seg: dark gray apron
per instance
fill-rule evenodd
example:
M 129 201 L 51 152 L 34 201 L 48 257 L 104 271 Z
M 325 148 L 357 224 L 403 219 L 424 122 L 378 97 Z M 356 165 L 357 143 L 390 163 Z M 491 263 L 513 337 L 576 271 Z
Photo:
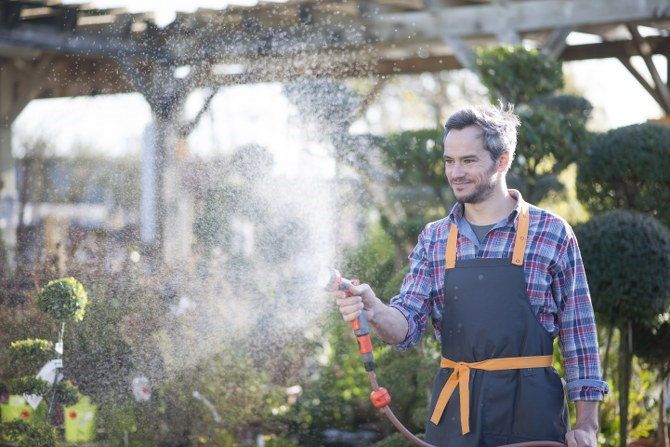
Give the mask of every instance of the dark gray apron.
M 512 265 L 511 259 L 484 259 L 457 260 L 454 268 L 445 270 L 444 294 L 445 300 L 442 315 L 442 331 L 441 336 L 442 356 L 453 361 L 469 363 L 494 358 L 551 355 L 553 351 L 552 337 L 539 322 L 533 312 L 528 298 L 523 266 Z M 470 370 L 470 432 L 462 436 L 458 392 L 452 395 L 437 426 L 428 420 L 426 427 L 426 441 L 437 446 L 462 447 L 495 446 L 512 443 L 542 440 L 565 442 L 565 434 L 568 428 L 568 412 L 561 379 L 553 367 L 496 371 Z M 439 394 L 453 369 L 441 368 L 435 378 L 429 415 L 433 412 Z

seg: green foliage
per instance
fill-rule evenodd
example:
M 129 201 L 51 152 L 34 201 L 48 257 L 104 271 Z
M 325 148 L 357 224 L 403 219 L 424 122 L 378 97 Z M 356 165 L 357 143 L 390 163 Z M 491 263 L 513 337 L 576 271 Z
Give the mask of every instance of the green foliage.
M 498 46 L 478 50 L 476 67 L 483 84 L 488 88 L 493 102 L 501 98 L 506 102 L 514 104 L 521 120 L 516 151 L 516 160 L 512 165 L 508 178 L 510 186 L 517 188 L 529 202 L 538 203 L 551 194 L 563 194 L 566 188 L 559 175 L 571 164 L 577 162 L 587 149 L 590 135 L 585 126 L 592 110 L 591 104 L 582 97 L 555 93 L 563 87 L 562 65 L 538 51 L 517 46 Z
M 563 112 L 554 105 L 550 104 L 542 104 L 531 108 L 527 107 L 519 109 L 519 116 L 522 124 L 519 129 L 516 160 L 511 169 L 510 176 L 510 184 L 518 188 L 527 200 L 533 203 L 537 203 L 547 196 L 551 191 L 563 191 L 565 187 L 558 176 L 571 164 L 578 160 L 586 150 L 591 134 L 586 130 L 584 118 L 576 114 Z
M 25 376 L 9 380 L 8 386 L 12 394 L 20 395 L 24 394 L 31 395 L 47 396 L 51 388 L 51 384 L 45 381 L 32 376 Z
M 393 177 L 400 185 L 428 185 L 440 196 L 445 185 L 445 175 L 443 157 L 442 131 L 438 129 L 424 129 L 403 132 L 396 134 L 392 134 L 382 140 L 381 145 L 386 164 L 391 168 Z
M 0 424 L 0 432 L 10 440 L 16 443 L 16 447 L 56 447 L 59 445 L 55 428 L 45 424 L 29 424 L 21 420 L 12 421 Z
M 416 242 L 417 236 L 427 223 L 443 217 L 453 199 L 444 174 L 442 133 L 441 129 L 424 129 L 426 130 L 407 131 L 387 136 L 378 143 L 384 166 L 390 173 L 384 193 L 384 202 L 379 204 L 380 222 L 385 232 L 391 237 L 396 248 L 395 267 L 397 269 L 404 265 L 406 255 Z
M 378 226 L 374 226 L 368 230 L 356 249 L 347 256 L 342 271 L 345 276 L 349 276 L 357 278 L 362 282 L 371 284 L 376 288 L 388 281 L 389 277 L 393 275 L 394 267 L 394 253 L 393 240 Z M 380 298 L 386 296 L 379 293 Z
M 656 321 L 656 317 L 666 311 L 670 302 L 670 232 L 654 218 L 650 216 L 621 210 L 616 210 L 595 217 L 577 229 L 577 233 L 590 286 L 594 308 L 606 321 L 620 327 L 626 325 L 629 321 L 637 325 L 652 327 Z
M 70 406 L 76 404 L 79 400 L 80 397 L 78 389 L 68 380 L 64 380 L 56 384 L 55 389 L 55 401 L 65 406 Z
M 21 374 L 28 374 L 33 372 L 53 356 L 53 342 L 43 339 L 30 339 L 19 340 L 12 342 L 9 347 L 10 360 L 13 368 Z
M 9 380 L 8 388 L 12 394 L 20 395 L 24 394 L 31 395 L 38 395 L 50 400 L 52 391 L 52 385 L 48 382 L 32 376 L 25 376 Z M 73 405 L 79 400 L 79 394 L 77 388 L 73 386 L 71 382 L 67 381 L 61 381 L 55 385 L 55 400 L 61 404 L 66 406 Z
M 651 329 L 645 326 L 635 326 L 633 333 L 633 350 L 636 355 L 650 365 L 658 369 L 662 378 L 670 374 L 670 322 L 665 321 L 658 326 Z
M 72 320 L 77 321 L 81 321 L 85 314 L 85 309 L 88 302 L 87 294 L 83 285 L 74 278 L 70 277 L 51 281 L 43 288 L 38 297 L 38 305 L 40 309 L 55 319 L 61 321 Z
M 489 48 L 482 48 L 478 50 L 475 62 L 475 68 L 479 74 L 482 82 L 489 90 L 492 101 L 496 102 L 499 97 L 510 103 L 515 104 L 526 103 L 539 96 L 551 93 L 563 87 L 563 80 L 561 63 L 553 60 L 535 49 L 526 49 L 521 46 L 507 46 L 503 45 Z
M 589 147 L 588 158 L 579 165 L 577 189 L 579 198 L 594 212 L 601 212 L 616 208 L 624 208 L 652 214 L 665 224 L 670 225 L 670 140 L 670 127 L 657 124 L 646 123 L 627 126 L 611 130 L 594 138 Z
M 670 231 L 651 216 L 623 210 L 616 210 L 597 216 L 579 228 L 577 232 L 582 245 L 583 258 L 592 293 L 594 308 L 607 322 L 619 328 L 620 338 L 617 361 L 619 406 L 620 410 L 619 437 L 620 445 L 624 447 L 628 432 L 629 413 L 634 418 L 637 413 L 629 408 L 630 387 L 633 376 L 633 358 L 630 340 L 634 338 L 633 326 L 651 328 L 657 323 L 659 315 L 665 312 L 670 302 Z M 638 423 L 640 430 L 645 429 Z

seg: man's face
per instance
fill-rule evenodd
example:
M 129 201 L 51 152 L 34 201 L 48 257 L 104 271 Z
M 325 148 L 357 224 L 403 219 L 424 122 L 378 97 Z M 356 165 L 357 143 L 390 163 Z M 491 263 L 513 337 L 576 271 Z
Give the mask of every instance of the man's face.
M 490 154 L 485 148 L 481 129 L 476 126 L 470 126 L 460 130 L 450 129 L 444 141 L 444 151 L 445 173 L 457 201 L 461 203 L 479 203 L 490 197 L 502 174 L 506 165 L 507 153 L 503 153 L 497 162 L 493 161 Z

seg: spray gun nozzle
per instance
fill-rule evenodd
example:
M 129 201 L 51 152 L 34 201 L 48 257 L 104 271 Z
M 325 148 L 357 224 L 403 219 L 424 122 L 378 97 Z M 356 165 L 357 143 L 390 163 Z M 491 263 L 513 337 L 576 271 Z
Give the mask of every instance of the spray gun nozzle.
M 352 283 L 349 279 L 342 277 L 339 271 L 333 268 L 324 268 L 320 270 L 318 277 L 318 283 L 323 285 L 325 290 L 330 292 L 339 291 L 347 291 L 352 287 Z

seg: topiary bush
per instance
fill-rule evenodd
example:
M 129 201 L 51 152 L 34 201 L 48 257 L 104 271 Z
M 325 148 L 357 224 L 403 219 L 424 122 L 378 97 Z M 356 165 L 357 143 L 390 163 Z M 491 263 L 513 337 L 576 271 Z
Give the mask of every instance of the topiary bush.
M 516 155 L 508 176 L 509 185 L 519 190 L 527 201 L 538 203 L 554 192 L 558 198 L 565 194 L 566 189 L 560 174 L 573 163 L 577 162 L 586 151 L 591 134 L 585 127 L 593 108 L 587 99 L 577 96 L 560 94 L 559 90 L 564 86 L 561 63 L 553 60 L 537 50 L 503 45 L 478 50 L 475 68 L 483 84 L 488 88 L 491 101 L 495 103 L 501 99 L 514 105 L 521 122 L 518 132 Z
M 38 298 L 38 308 L 60 322 L 60 331 L 57 345 L 58 349 L 54 349 L 54 343 L 44 339 L 30 338 L 11 342 L 8 350 L 14 372 L 24 376 L 8 380 L 8 388 L 11 393 L 18 395 L 40 395 L 47 404 L 46 418 L 34 421 L 30 424 L 20 421 L 14 421 L 2 425 L 2 432 L 19 447 L 27 446 L 34 447 L 49 447 L 57 445 L 56 431 L 48 424 L 57 422 L 50 417 L 52 409 L 60 405 L 68 406 L 77 403 L 80 397 L 77 389 L 68 381 L 61 381 L 57 383 L 50 383 L 33 376 L 46 361 L 61 359 L 63 351 L 63 337 L 66 321 L 70 320 L 79 321 L 83 319 L 88 300 L 85 288 L 75 279 L 70 277 L 51 281 L 40 292 Z M 61 367 L 56 367 L 56 376 L 59 376 Z
M 627 126 L 611 130 L 594 138 L 589 145 L 588 156 L 578 167 L 577 193 L 580 200 L 593 212 L 602 212 L 616 208 L 624 208 L 649 213 L 657 218 L 666 225 L 670 225 L 670 148 L 670 127 L 658 124 L 645 123 Z
M 479 49 L 476 54 L 475 67 L 480 76 L 482 82 L 489 90 L 492 101 L 497 101 L 500 97 L 513 104 L 527 103 L 536 97 L 551 93 L 564 87 L 561 63 L 552 59 L 535 49 L 527 49 L 519 45 L 515 46 L 502 45 L 493 47 Z
M 25 376 L 9 380 L 8 386 L 9 390 L 12 394 L 19 395 L 24 395 L 22 394 L 45 396 L 49 392 L 51 385 L 45 381 L 32 376 Z
M 85 309 L 88 302 L 87 294 L 83 285 L 74 278 L 68 277 L 51 281 L 43 288 L 38 297 L 38 305 L 40 309 L 58 321 L 66 321 L 68 320 L 81 321 L 85 314 Z
M 657 323 L 658 317 L 666 311 L 670 302 L 670 231 L 652 216 L 624 210 L 615 210 L 596 217 L 577 229 L 578 237 L 582 244 L 583 259 L 589 282 L 594 309 L 605 320 L 619 329 L 620 337 L 618 360 L 618 375 L 620 419 L 620 446 L 625 447 L 627 438 L 629 389 L 632 373 L 632 343 L 635 333 L 632 326 L 650 329 Z
M 12 342 L 9 347 L 9 355 L 13 370 L 19 374 L 28 374 L 41 366 L 53 356 L 53 342 L 42 339 L 25 339 Z
M 635 324 L 651 327 L 656 323 L 656 316 L 665 312 L 670 301 L 670 231 L 654 218 L 644 214 L 621 210 L 616 210 L 597 216 L 576 229 L 580 243 L 595 311 L 609 323 L 619 327 L 631 321 Z

